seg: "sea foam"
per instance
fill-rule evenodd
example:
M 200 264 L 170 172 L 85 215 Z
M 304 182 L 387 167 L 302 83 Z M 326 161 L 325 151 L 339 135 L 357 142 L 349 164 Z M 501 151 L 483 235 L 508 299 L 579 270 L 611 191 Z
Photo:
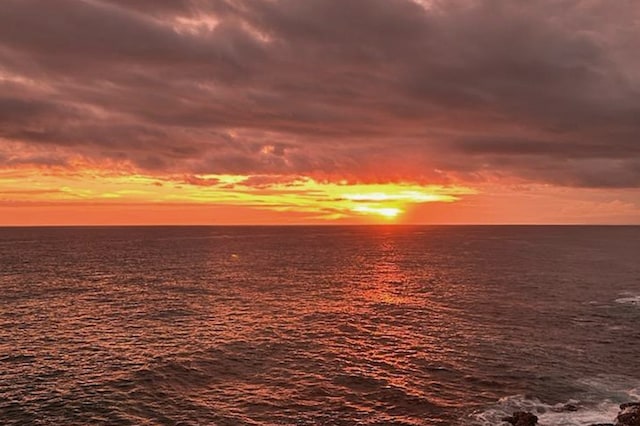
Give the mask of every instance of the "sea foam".
M 485 410 L 476 412 L 470 415 L 472 424 L 478 426 L 485 426 L 508 425 L 500 420 L 516 411 L 528 411 L 538 416 L 540 426 L 586 426 L 599 423 L 609 423 L 613 421 L 619 412 L 619 405 L 623 402 L 640 401 L 640 388 L 635 380 L 624 376 L 612 375 L 601 375 L 580 380 L 575 384 L 584 390 L 581 399 L 571 399 L 561 403 L 553 404 L 546 403 L 537 398 L 520 395 L 509 396 L 501 399 L 495 404 Z
M 621 297 L 615 299 L 615 302 L 621 304 L 633 305 L 640 306 L 640 294 L 628 292 L 624 292 L 619 294 Z
M 540 426 L 584 426 L 596 423 L 606 423 L 615 418 L 619 410 L 619 404 L 611 401 L 604 401 L 596 405 L 584 406 L 577 400 L 570 400 L 566 402 L 553 405 L 545 403 L 536 398 L 531 398 L 520 395 L 515 395 L 500 399 L 496 405 L 486 410 L 474 413 L 470 416 L 473 425 L 480 426 L 486 426 L 507 425 L 501 419 L 517 411 L 528 411 L 538 416 Z

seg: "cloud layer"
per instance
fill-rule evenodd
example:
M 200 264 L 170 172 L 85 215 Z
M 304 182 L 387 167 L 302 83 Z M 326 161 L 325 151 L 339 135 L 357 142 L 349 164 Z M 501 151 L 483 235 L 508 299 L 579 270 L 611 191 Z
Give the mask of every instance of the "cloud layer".
M 130 163 L 142 170 L 154 173 L 277 175 L 302 175 L 331 180 L 345 179 L 364 182 L 409 181 L 441 183 L 487 181 L 530 181 L 566 186 L 640 188 L 640 26 L 640 4 L 632 0 L 540 0 L 521 2 L 502 0 L 455 0 L 420 2 L 409 0 L 137 0 L 3 0 L 0 4 L 0 164 L 64 164 L 76 156 L 95 161 Z

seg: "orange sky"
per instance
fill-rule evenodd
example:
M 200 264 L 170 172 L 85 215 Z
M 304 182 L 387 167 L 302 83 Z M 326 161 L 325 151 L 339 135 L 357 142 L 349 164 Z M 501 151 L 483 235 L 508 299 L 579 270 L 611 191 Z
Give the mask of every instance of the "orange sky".
M 596 223 L 614 224 L 637 223 L 640 216 L 633 194 L 618 193 L 617 198 L 629 197 L 627 201 L 612 200 L 599 190 L 581 190 L 535 185 L 425 185 L 405 183 L 361 184 L 345 182 L 324 182 L 301 176 L 179 175 L 154 176 L 135 173 L 128 168 L 118 171 L 90 168 L 86 165 L 76 164 L 73 170 L 62 168 L 23 167 L 0 170 L 0 223 L 4 225 L 72 225 L 245 224 L 365 224 L 388 223 L 451 224 L 568 223 L 573 224 Z

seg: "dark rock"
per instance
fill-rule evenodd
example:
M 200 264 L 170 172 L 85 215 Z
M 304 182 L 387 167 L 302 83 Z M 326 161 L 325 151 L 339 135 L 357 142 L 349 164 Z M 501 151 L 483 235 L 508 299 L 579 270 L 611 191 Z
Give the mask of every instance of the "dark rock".
M 537 416 L 533 415 L 532 413 L 519 411 L 520 412 L 514 412 L 512 416 L 506 417 L 501 420 L 507 422 L 515 426 L 533 426 L 537 425 L 538 420 Z
M 618 415 L 616 419 L 616 426 L 640 426 L 640 403 L 636 402 L 632 402 L 626 403 L 620 405 L 621 412 Z

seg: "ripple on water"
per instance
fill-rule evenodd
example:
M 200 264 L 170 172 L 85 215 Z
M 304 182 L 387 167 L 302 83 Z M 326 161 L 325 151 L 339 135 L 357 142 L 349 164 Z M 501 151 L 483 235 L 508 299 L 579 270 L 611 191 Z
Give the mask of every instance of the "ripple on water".
M 638 235 L 628 230 L 625 250 L 618 250 L 622 236 L 609 228 L 612 238 L 603 238 L 602 230 L 503 228 L 355 228 L 168 228 L 0 230 L 12 242 L 10 250 L 0 250 L 0 423 L 10 425 L 147 425 L 170 424 L 197 425 L 454 425 L 459 418 L 495 425 L 496 418 L 516 408 L 532 408 L 548 421 L 569 422 L 569 413 L 561 412 L 558 402 L 578 401 L 581 419 L 604 419 L 610 404 L 632 395 L 576 382 L 585 372 L 606 373 L 622 365 L 629 377 L 639 378 L 636 293 L 622 293 L 638 278 Z M 592 265 L 589 252 L 608 260 Z M 619 294 L 619 304 L 613 304 L 611 294 Z M 539 399 L 507 395 L 537 395 Z

